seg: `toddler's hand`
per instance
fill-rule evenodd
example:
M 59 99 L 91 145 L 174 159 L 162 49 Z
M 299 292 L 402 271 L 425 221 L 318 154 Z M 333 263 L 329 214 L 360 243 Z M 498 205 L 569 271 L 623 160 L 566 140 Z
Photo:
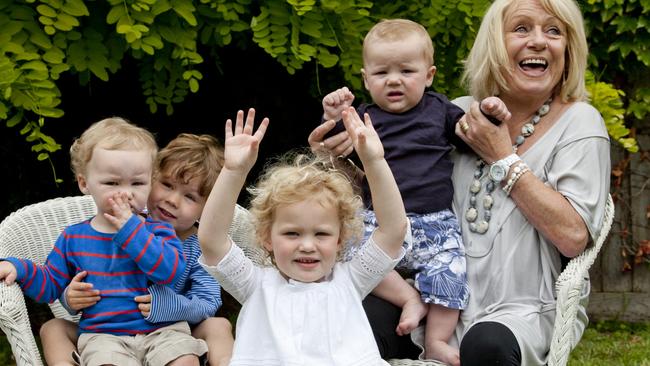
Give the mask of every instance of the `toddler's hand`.
M 78 311 L 96 304 L 101 299 L 99 290 L 93 289 L 93 285 L 91 283 L 81 282 L 87 275 L 87 271 L 81 271 L 73 277 L 65 292 L 65 298 L 68 305 L 72 310 Z
M 7 284 L 5 285 L 11 285 L 15 282 L 17 275 L 17 271 L 15 267 L 11 262 L 7 261 L 1 261 L 0 264 L 0 280 L 5 280 L 3 281 Z
M 365 122 L 363 122 L 356 111 L 353 107 L 349 107 L 341 113 L 345 127 L 352 140 L 354 148 L 364 164 L 372 160 L 383 159 L 384 155 L 383 146 L 368 114 L 364 114 L 364 118 Z
M 144 318 L 150 317 L 149 316 L 151 311 L 151 305 L 152 297 L 149 293 L 145 295 L 140 295 L 135 297 L 134 300 L 138 303 L 138 307 L 142 314 Z
M 481 101 L 479 107 L 482 112 L 487 115 L 495 118 L 499 121 L 503 122 L 508 120 L 511 118 L 511 114 L 504 102 L 499 98 L 495 96 L 491 96 L 486 98 Z
M 132 208 L 129 202 L 128 194 L 124 192 L 120 192 L 115 194 L 109 198 L 109 204 L 111 208 L 112 214 L 104 213 L 104 215 L 109 222 L 118 230 L 120 230 L 130 218 L 133 214 Z
M 255 111 L 252 107 L 248 112 L 245 123 L 244 122 L 244 114 L 242 110 L 238 110 L 234 132 L 232 128 L 232 122 L 229 118 L 226 122 L 225 131 L 224 168 L 233 171 L 238 171 L 248 173 L 256 161 L 260 142 L 261 142 L 266 131 L 269 122 L 269 118 L 264 118 L 257 129 L 253 134 Z
M 341 112 L 351 106 L 354 100 L 354 96 L 347 87 L 343 87 L 332 92 L 328 94 L 324 97 L 322 102 L 325 120 L 332 120 L 337 121 L 341 118 Z

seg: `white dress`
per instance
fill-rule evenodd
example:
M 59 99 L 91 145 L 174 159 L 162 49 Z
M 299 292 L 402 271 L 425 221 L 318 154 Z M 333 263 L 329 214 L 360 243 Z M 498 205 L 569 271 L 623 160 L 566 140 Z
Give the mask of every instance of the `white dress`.
M 260 366 L 264 365 L 319 366 L 346 365 L 353 366 L 388 365 L 381 358 L 371 329 L 362 305 L 362 300 L 399 261 L 403 255 L 403 251 L 399 258 L 392 259 L 369 239 L 369 245 L 364 245 L 355 258 L 349 262 L 336 264 L 328 279 L 321 282 L 304 283 L 284 278 L 275 267 L 258 268 L 246 257 L 237 245 L 232 245 L 228 254 L 215 266 L 206 266 L 202 257 L 199 261 L 209 273 L 213 275 L 230 294 L 243 305 L 237 321 L 235 345 L 230 365 Z
M 520 346 L 523 365 L 545 365 L 550 343 L 555 315 L 555 283 L 561 270 L 560 254 L 557 249 L 532 226 L 518 209 L 513 201 L 500 189 L 495 190 L 489 230 L 483 235 L 471 232 L 463 215 L 469 206 L 469 187 L 475 170 L 476 156 L 472 154 L 457 154 L 454 161 L 453 183 L 455 188 L 453 207 L 458 216 L 466 249 L 468 279 L 470 290 L 470 300 L 468 306 L 461 314 L 456 333 L 457 339 L 461 339 L 468 329 L 478 322 L 489 321 L 502 323 L 513 332 Z M 608 134 L 601 116 L 597 110 L 588 104 L 580 102 L 570 106 L 548 131 L 520 157 L 540 180 L 563 195 L 583 219 L 593 240 L 598 235 L 604 214 L 606 201 L 610 186 L 610 147 Z M 576 342 L 580 339 L 587 321 L 584 305 L 578 312 L 579 323 L 574 330 Z M 454 102 L 466 110 L 472 100 L 466 97 Z M 582 293 L 586 301 L 589 289 L 589 282 Z M 483 187 L 477 198 L 480 203 L 485 192 Z

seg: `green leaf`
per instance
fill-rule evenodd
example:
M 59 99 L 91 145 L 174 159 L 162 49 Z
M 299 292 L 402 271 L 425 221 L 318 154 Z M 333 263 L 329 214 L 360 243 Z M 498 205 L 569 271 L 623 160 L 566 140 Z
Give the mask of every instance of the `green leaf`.
M 82 0 L 67 0 L 65 4 L 61 8 L 62 11 L 70 15 L 77 17 L 84 16 L 88 16 L 89 12 L 86 6 Z
M 57 11 L 53 9 L 50 6 L 42 4 L 36 7 L 37 12 L 42 15 L 46 17 L 52 18 L 56 18 L 57 16 Z
M 113 24 L 117 23 L 119 19 L 126 15 L 125 12 L 124 8 L 121 4 L 111 8 L 106 17 L 106 20 L 107 24 Z M 119 26 L 118 29 L 118 33 L 125 33 L 119 31 Z
M 37 158 L 40 162 L 41 161 L 45 160 L 49 158 L 49 154 L 47 153 L 41 153 L 39 154 L 38 154 Z
M 20 113 L 16 114 L 6 122 L 6 126 L 11 128 L 15 126 L 22 121 L 22 119 L 23 115 L 21 111 Z
M 193 94 L 194 93 L 198 92 L 199 88 L 199 84 L 197 80 L 193 78 L 192 78 L 188 81 L 190 89 L 190 90 Z

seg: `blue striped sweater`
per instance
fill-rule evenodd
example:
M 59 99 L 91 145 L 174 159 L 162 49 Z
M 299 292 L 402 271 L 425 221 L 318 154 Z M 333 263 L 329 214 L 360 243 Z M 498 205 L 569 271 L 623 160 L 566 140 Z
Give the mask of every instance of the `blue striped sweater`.
M 101 299 L 98 303 L 84 310 L 79 325 L 80 333 L 92 332 L 122 335 L 149 333 L 169 323 L 152 324 L 143 318 L 134 300 L 135 296 L 146 294 L 148 285 L 152 283 L 173 287 L 185 270 L 185 262 L 182 252 L 182 243 L 176 236 L 171 224 L 148 219 L 144 222 L 134 214 L 117 233 L 101 233 L 92 228 L 89 220 L 66 227 L 56 242 L 44 265 L 36 265 L 28 260 L 16 258 L 6 258 L 17 268 L 17 280 L 26 295 L 40 302 L 52 302 L 58 298 L 76 273 L 84 270 L 88 272 L 86 281 L 92 283 L 95 289 L 100 290 Z
M 183 251 L 186 261 L 186 268 L 173 289 L 169 287 L 158 285 L 149 286 L 149 291 L 152 296 L 151 311 L 148 320 L 154 323 L 177 321 L 186 321 L 191 324 L 196 324 L 214 315 L 222 303 L 221 296 L 221 288 L 219 284 L 198 262 L 201 252 L 197 236 L 193 234 L 183 242 Z

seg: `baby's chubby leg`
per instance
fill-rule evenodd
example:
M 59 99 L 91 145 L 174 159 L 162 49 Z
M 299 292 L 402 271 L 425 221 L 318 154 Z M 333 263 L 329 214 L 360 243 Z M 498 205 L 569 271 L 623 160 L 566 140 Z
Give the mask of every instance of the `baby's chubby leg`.
M 396 329 L 397 334 L 401 336 L 409 333 L 417 327 L 422 318 L 426 317 L 428 310 L 428 306 L 421 301 L 419 292 L 401 277 L 397 272 L 393 270 L 384 277 L 384 278 L 372 292 L 374 295 L 402 308 L 399 324 Z
M 447 308 L 443 306 L 435 304 L 429 304 L 425 333 L 425 355 L 426 359 L 433 359 L 441 361 L 449 365 L 456 366 L 460 366 L 459 350 L 448 345 L 447 343 L 455 330 L 459 315 L 460 310 Z

